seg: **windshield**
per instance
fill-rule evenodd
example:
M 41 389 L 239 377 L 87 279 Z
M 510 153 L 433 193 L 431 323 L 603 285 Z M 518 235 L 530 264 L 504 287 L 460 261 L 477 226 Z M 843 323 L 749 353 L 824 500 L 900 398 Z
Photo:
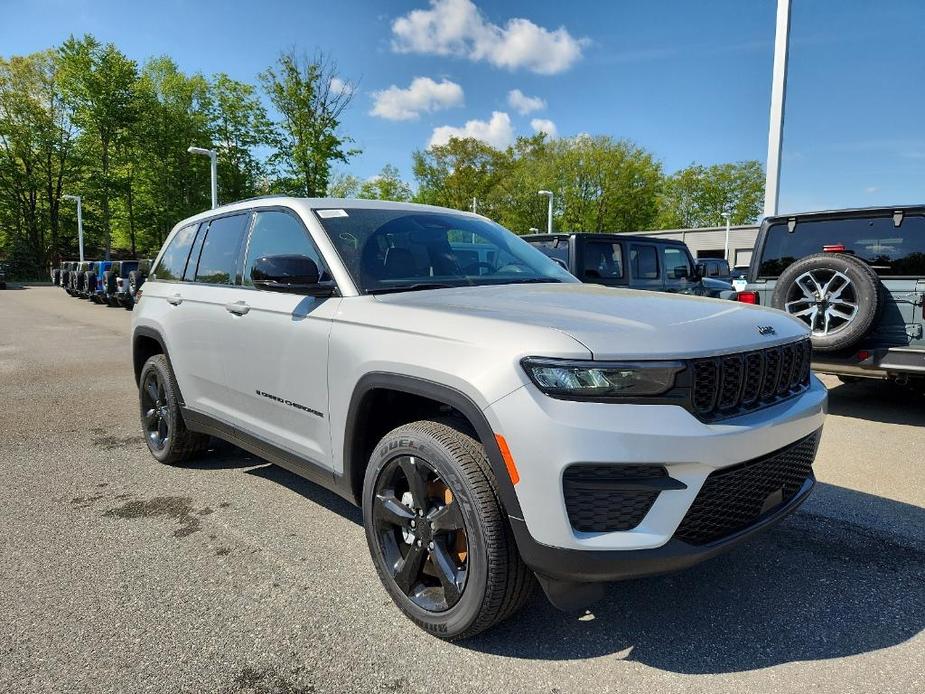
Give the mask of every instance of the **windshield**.
M 315 210 L 319 221 L 334 244 L 359 290 L 368 294 L 447 287 L 536 282 L 578 282 L 575 278 L 539 251 L 501 226 L 487 220 L 449 213 L 386 209 Z

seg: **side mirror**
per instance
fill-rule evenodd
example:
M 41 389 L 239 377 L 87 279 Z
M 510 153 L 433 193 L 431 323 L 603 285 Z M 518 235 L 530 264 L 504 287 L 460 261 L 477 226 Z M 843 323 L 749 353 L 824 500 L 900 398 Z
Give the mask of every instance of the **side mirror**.
M 251 271 L 251 279 L 255 287 L 261 290 L 301 294 L 321 297 L 330 296 L 335 292 L 334 282 L 321 282 L 318 267 L 312 259 L 301 255 L 262 256 L 256 260 Z
M 703 279 L 706 275 L 706 268 L 705 264 L 701 263 L 697 263 L 695 266 L 695 279 Z

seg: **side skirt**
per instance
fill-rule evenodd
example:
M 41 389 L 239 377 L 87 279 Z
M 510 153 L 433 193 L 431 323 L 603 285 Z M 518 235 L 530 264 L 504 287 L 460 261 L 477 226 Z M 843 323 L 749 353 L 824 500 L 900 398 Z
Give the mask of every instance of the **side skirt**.
M 338 475 L 317 463 L 301 457 L 261 438 L 212 417 L 182 406 L 181 411 L 186 426 L 192 431 L 213 436 L 233 444 L 265 460 L 329 490 L 356 505 L 356 501 L 349 486 L 342 475 Z

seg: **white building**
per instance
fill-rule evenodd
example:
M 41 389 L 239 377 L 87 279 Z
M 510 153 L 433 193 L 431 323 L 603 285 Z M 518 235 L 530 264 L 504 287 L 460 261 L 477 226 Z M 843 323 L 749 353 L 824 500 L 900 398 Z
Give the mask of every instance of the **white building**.
M 680 240 L 687 244 L 694 256 L 698 258 L 724 258 L 726 227 L 710 227 L 706 228 L 664 230 L 631 232 L 636 235 L 650 235 L 656 237 Z M 755 225 L 738 225 L 730 227 L 729 240 L 729 259 L 731 267 L 747 267 L 750 263 L 759 227 Z

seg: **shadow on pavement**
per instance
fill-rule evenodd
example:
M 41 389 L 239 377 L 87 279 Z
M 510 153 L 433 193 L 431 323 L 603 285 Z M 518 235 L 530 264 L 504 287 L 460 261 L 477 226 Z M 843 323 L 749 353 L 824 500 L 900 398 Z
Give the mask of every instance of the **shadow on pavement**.
M 574 660 L 613 655 L 675 673 L 704 674 L 747 671 L 790 662 L 838 658 L 891 647 L 916 636 L 925 626 L 925 509 L 820 482 L 816 494 L 840 500 L 839 519 L 802 510 L 739 549 L 681 573 L 611 584 L 605 597 L 584 616 L 562 613 L 551 606 L 539 590 L 521 612 L 488 633 L 457 644 L 461 648 L 521 659 Z M 247 470 L 249 474 L 271 480 L 353 522 L 362 523 L 361 511 L 339 496 L 272 464 Z M 889 518 L 901 518 L 911 534 L 894 535 L 848 519 L 881 519 L 890 528 Z
M 735 551 L 682 573 L 610 585 L 607 596 L 591 608 L 592 619 L 559 613 L 539 594 L 518 616 L 481 637 L 465 642 L 461 647 L 515 658 L 561 660 L 589 658 L 613 654 L 656 668 L 689 675 L 746 671 L 797 661 L 838 658 L 890 647 L 916 636 L 925 626 L 925 599 L 922 586 L 925 563 L 925 539 L 921 536 L 901 545 L 887 535 L 853 523 L 799 511 L 783 523 Z M 882 516 L 896 508 L 918 517 L 918 528 L 925 528 L 925 510 L 858 492 L 839 490 L 857 506 L 883 505 Z
M 925 426 L 925 396 L 910 389 L 892 383 L 870 379 L 865 379 L 854 383 L 842 384 L 829 388 L 829 413 L 833 415 L 857 418 L 893 424 Z
M 258 467 L 247 471 L 247 474 L 273 481 L 299 494 L 309 500 L 359 525 L 362 525 L 362 514 L 360 509 L 334 493 L 276 465 L 269 464 L 262 467 Z

